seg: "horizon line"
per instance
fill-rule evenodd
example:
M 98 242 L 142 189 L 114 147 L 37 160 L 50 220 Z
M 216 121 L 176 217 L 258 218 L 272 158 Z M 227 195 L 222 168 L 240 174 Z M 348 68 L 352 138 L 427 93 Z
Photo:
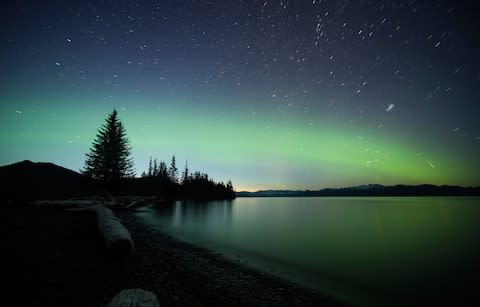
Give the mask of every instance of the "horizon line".
M 274 189 L 276 188 L 255 189 L 257 190 L 242 189 L 239 191 L 235 191 L 235 193 L 252 193 L 268 191 L 278 191 L 301 192 L 305 192 L 309 191 L 312 192 L 325 190 L 330 189 L 345 189 L 366 186 L 381 186 L 385 187 L 404 186 L 426 186 L 449 187 L 472 188 L 480 188 L 480 185 L 472 185 L 468 186 L 456 184 L 442 184 L 424 183 L 412 184 L 400 183 L 392 184 L 366 183 L 367 184 L 349 185 L 343 186 L 321 187 L 312 189 L 310 188 L 282 188 Z M 81 174 L 78 170 L 74 170 L 68 167 L 57 164 L 53 162 L 43 161 L 39 161 L 35 162 L 26 158 L 25 160 L 22 160 L 8 164 L 0 165 L 2 167 L 24 162 L 39 163 L 46 163 L 51 164 L 67 169 L 76 173 Z M 136 174 L 133 178 L 142 178 L 140 175 Z M 230 180 L 233 182 L 235 180 Z

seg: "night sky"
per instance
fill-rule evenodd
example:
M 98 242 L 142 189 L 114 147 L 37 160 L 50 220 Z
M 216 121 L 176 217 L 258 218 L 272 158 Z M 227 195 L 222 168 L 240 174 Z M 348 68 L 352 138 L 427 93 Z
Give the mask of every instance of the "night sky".
M 232 180 L 237 191 L 273 188 L 314 189 L 372 183 L 387 184 L 433 184 L 480 185 L 480 41 L 479 10 L 474 1 L 320 1 L 41 1 L 10 1 L 2 13 L 5 24 L 1 29 L 0 165 L 26 160 L 53 162 L 74 170 L 82 168 L 86 152 L 107 114 L 116 108 L 128 134 L 138 175 L 146 169 L 150 155 L 169 162 L 174 153 L 181 169 L 187 157 L 191 169 L 205 171 L 217 180 Z

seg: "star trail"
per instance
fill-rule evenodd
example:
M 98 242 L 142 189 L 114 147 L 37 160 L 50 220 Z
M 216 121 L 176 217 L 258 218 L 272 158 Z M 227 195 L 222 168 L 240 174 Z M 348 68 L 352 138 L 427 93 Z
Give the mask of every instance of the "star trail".
M 137 174 L 145 170 L 150 156 L 168 161 L 174 153 L 180 166 L 187 159 L 192 168 L 206 171 L 218 180 L 232 180 L 237 190 L 278 189 L 314 189 L 372 183 L 387 184 L 435 184 L 480 185 L 480 153 L 479 88 L 480 84 L 478 7 L 474 2 L 440 1 L 320 1 L 32 1 L 9 3 L 6 8 L 2 33 L 0 123 L 1 165 L 21 160 L 50 161 L 75 170 L 82 168 L 86 152 L 106 114 L 116 107 L 131 142 Z

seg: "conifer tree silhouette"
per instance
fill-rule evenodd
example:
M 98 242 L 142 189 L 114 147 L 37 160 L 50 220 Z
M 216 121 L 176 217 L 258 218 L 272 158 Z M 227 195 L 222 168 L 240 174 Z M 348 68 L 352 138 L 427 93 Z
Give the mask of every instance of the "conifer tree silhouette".
M 152 172 L 153 174 L 152 169 L 153 171 L 152 164 L 152 157 L 150 157 L 148 169 L 148 176 L 152 176 Z
M 188 159 L 187 159 L 185 164 L 185 168 L 182 174 L 181 184 L 185 185 L 186 184 L 187 184 L 189 176 L 188 161 Z
M 168 175 L 172 182 L 177 183 L 178 181 L 178 170 L 176 166 L 175 156 L 173 156 L 171 162 L 170 166 L 168 170 Z
M 99 129 L 95 139 L 91 145 L 90 152 L 86 154 L 86 159 L 83 173 L 95 179 L 99 179 L 109 183 L 117 181 L 121 178 L 130 177 L 134 177 L 133 161 L 130 157 L 131 148 L 123 125 L 118 118 L 118 112 L 114 109 L 107 117 L 104 124 Z
M 159 165 L 159 174 L 160 178 L 162 178 L 164 180 L 168 178 L 167 167 L 165 162 L 163 161 L 161 161 Z
M 155 157 L 153 165 L 153 173 L 152 175 L 156 177 L 157 176 L 158 176 L 159 171 L 158 169 L 157 160 Z

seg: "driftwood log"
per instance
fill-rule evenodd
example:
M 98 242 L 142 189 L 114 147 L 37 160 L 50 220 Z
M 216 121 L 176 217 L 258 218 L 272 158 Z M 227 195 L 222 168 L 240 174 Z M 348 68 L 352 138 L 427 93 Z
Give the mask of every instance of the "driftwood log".
M 107 307 L 161 307 L 156 296 L 154 293 L 140 289 L 124 289 L 115 296 L 109 303 L 104 306 Z
M 73 211 L 86 211 L 93 212 L 96 217 L 98 230 L 104 241 L 107 248 L 113 255 L 124 256 L 133 253 L 134 249 L 134 244 L 130 233 L 126 227 L 122 225 L 120 219 L 108 208 L 97 201 L 81 200 L 50 200 L 46 201 L 37 201 L 33 203 L 39 206 L 57 207 Z M 131 203 L 132 208 L 136 203 Z
M 130 233 L 126 227 L 122 225 L 120 219 L 114 215 L 114 213 L 109 209 L 102 205 L 97 205 L 86 208 L 92 211 L 96 214 L 98 230 L 102 236 L 107 247 L 112 253 L 121 256 L 133 253 L 134 249 L 134 244 Z

